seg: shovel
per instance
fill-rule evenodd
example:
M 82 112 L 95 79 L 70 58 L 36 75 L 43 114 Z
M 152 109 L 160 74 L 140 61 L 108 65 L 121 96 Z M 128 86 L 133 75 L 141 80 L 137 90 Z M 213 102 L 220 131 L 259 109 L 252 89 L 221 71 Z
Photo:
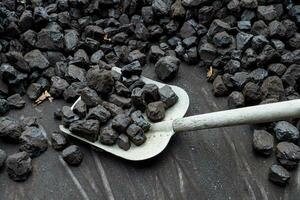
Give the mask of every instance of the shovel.
M 147 139 L 145 143 L 139 146 L 132 144 L 129 150 L 125 151 L 116 145 L 112 146 L 103 145 L 98 141 L 92 142 L 72 133 L 62 125 L 60 125 L 60 130 L 67 134 L 96 147 L 122 158 L 133 161 L 139 161 L 151 158 L 159 154 L 165 149 L 171 138 L 175 133 L 205 129 L 238 125 L 249 124 L 255 124 L 281 120 L 289 118 L 296 118 L 300 117 L 300 100 L 292 100 L 283 102 L 260 105 L 229 110 L 197 115 L 193 116 L 185 117 L 184 116 L 188 109 L 189 105 L 189 98 L 186 92 L 180 87 L 169 85 L 178 96 L 178 102 L 166 111 L 166 115 L 163 122 L 153 123 L 150 129 L 146 134 Z M 146 83 L 153 83 L 162 88 L 165 84 L 144 77 L 140 78 Z M 80 97 L 73 105 L 71 108 L 72 110 L 76 104 L 80 99 Z M 113 68 L 114 71 L 120 72 L 120 68 Z

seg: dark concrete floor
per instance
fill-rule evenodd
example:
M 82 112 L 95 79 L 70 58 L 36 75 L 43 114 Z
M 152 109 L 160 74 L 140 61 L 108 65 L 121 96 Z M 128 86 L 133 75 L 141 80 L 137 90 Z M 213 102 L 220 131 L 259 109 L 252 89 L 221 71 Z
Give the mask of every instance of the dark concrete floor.
M 292 178 L 289 185 L 285 188 L 279 187 L 269 182 L 267 177 L 270 165 L 275 162 L 274 156 L 267 158 L 258 157 L 252 152 L 250 127 L 246 126 L 214 129 L 181 133 L 174 136 L 165 151 L 155 158 L 144 162 L 131 162 L 115 157 L 104 152 L 95 151 L 90 146 L 71 140 L 82 148 L 85 154 L 83 163 L 78 167 L 69 167 L 61 160 L 59 152 L 54 151 L 51 147 L 41 156 L 33 160 L 34 169 L 32 175 L 26 182 L 16 183 L 9 179 L 3 168 L 0 173 L 0 199 L 7 200 L 19 199 L 26 200 L 33 200 L 48 199 L 59 200 L 70 199 L 74 200 L 81 199 L 126 199 L 130 200 L 151 199 L 235 199 L 239 200 L 244 199 L 265 199 L 275 200 L 284 199 L 295 200 L 300 198 L 300 174 L 298 169 L 292 172 Z M 184 88 L 190 96 L 190 107 L 186 116 L 226 109 L 226 98 L 214 98 L 211 91 L 211 84 L 206 82 L 206 70 L 193 66 L 182 65 L 178 77 L 170 83 Z M 10 112 L 11 116 L 19 117 L 24 116 L 35 116 L 39 118 L 49 137 L 53 131 L 58 130 L 59 123 L 53 120 L 53 111 L 66 103 L 56 100 L 52 103 L 46 102 L 37 107 L 33 107 L 29 102 L 24 110 Z M 18 151 L 18 146 L 11 144 L 5 144 L 0 140 L 0 146 L 10 154 Z M 153 66 L 145 66 L 144 75 L 150 78 L 156 79 L 153 70 Z

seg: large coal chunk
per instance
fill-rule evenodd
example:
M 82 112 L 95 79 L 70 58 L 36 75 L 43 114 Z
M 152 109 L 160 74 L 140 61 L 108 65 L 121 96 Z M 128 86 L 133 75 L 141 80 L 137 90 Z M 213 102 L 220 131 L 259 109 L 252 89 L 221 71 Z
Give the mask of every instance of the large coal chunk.
M 27 62 L 25 58 L 24 58 L 20 52 L 11 51 L 11 52 L 6 53 L 6 57 L 9 63 L 15 67 L 16 69 L 26 73 L 30 72 L 30 67 Z
M 214 79 L 213 84 L 213 91 L 215 96 L 223 96 L 227 95 L 229 91 L 224 82 L 222 78 L 223 77 L 219 75 Z
M 253 137 L 253 147 L 255 151 L 265 156 L 269 156 L 272 153 L 274 145 L 274 138 L 271 134 L 264 130 L 254 130 Z
M 38 50 L 36 49 L 27 53 L 24 57 L 26 61 L 27 61 L 29 65 L 31 70 L 34 71 L 44 70 L 44 69 L 48 68 L 49 64 L 50 64 L 46 57 Z
M 282 141 L 297 141 L 299 138 L 299 132 L 297 128 L 293 125 L 290 123 L 286 121 L 281 121 L 277 122 L 274 128 L 274 132 L 275 132 L 277 140 Z
M 21 134 L 23 131 L 23 126 L 21 122 L 10 117 L 1 117 L 0 120 L 0 137 L 2 137 L 10 140 L 14 142 L 19 142 Z
M 111 96 L 110 94 L 109 101 L 110 102 L 122 108 L 129 108 L 131 105 L 131 98 L 128 98 L 114 94 L 112 94 Z
M 145 100 L 144 94 L 144 90 L 140 88 L 136 88 L 132 90 L 131 96 L 131 100 L 132 104 L 135 108 L 140 110 L 143 111 L 147 108 L 146 107 L 147 104 Z
M 53 76 L 51 79 L 51 86 L 49 92 L 52 96 L 58 98 L 62 96 L 64 91 L 68 88 L 69 84 L 66 80 L 61 78 L 58 76 Z
M 123 76 L 127 78 L 129 78 L 133 75 L 139 75 L 137 76 L 141 75 L 142 71 L 142 68 L 139 61 L 137 60 L 135 61 L 133 61 L 133 62 L 122 67 L 121 71 Z
M 86 117 L 86 119 L 94 119 L 98 120 L 102 123 L 104 124 L 104 123 L 108 121 L 108 120 L 111 116 L 111 113 L 105 108 L 101 105 L 99 105 L 93 108 L 90 108 L 88 113 Z
M 0 73 L 2 77 L 3 82 L 12 85 L 16 85 L 24 83 L 25 81 L 28 77 L 28 75 L 17 70 L 11 65 L 6 63 L 3 63 L 0 67 Z
M 161 101 L 158 101 L 150 103 L 147 105 L 146 114 L 150 121 L 155 122 L 162 121 L 165 116 L 165 104 Z
M 36 157 L 43 153 L 43 152 L 47 150 L 48 146 L 48 141 L 46 137 L 44 135 L 41 129 L 34 127 L 27 127 L 24 132 L 23 131 L 20 138 L 21 142 L 20 150 L 23 151 L 27 152 L 30 156 L 31 158 Z
M 146 140 L 146 137 L 142 128 L 135 124 L 132 124 L 127 128 L 126 133 L 130 139 L 135 145 L 139 146 L 143 144 Z
M 43 88 L 41 84 L 37 83 L 31 83 L 27 89 L 26 93 L 28 97 L 32 100 L 36 100 L 43 92 Z
M 274 164 L 270 167 L 269 174 L 269 180 L 278 185 L 283 186 L 287 184 L 290 178 L 290 173 L 283 167 L 279 165 L 275 164 Z
M 38 48 L 44 50 L 54 50 L 54 51 L 62 49 L 64 44 L 63 37 L 63 35 L 59 30 L 55 29 L 42 29 L 37 35 L 37 41 L 35 45 Z
M 159 88 L 159 90 L 160 100 L 165 103 L 167 108 L 168 108 L 174 105 L 178 101 L 178 97 L 177 95 L 170 86 L 166 85 L 161 88 Z
M 110 127 L 105 127 L 100 130 L 100 134 L 99 141 L 103 144 L 107 145 L 111 145 L 115 144 L 119 135 L 115 130 Z
M 78 81 L 79 82 L 86 82 L 86 76 L 85 78 L 86 72 L 86 70 L 79 67 L 75 65 L 69 65 L 67 68 L 66 75 L 65 73 L 65 78 L 70 82 Z
M 88 86 L 95 90 L 100 94 L 106 94 L 110 93 L 113 89 L 114 85 L 114 80 L 110 71 L 107 70 L 94 68 L 87 71 L 86 77 Z
M 125 133 L 128 126 L 132 123 L 132 119 L 128 116 L 124 114 L 119 114 L 113 118 L 112 121 L 112 128 L 116 130 L 117 132 L 121 133 Z
M 3 167 L 5 162 L 7 158 L 7 155 L 5 151 L 1 149 L 0 150 L 0 169 Z
M 150 129 L 151 125 L 144 117 L 141 111 L 140 110 L 136 110 L 138 111 L 135 111 L 130 115 L 133 122 L 134 123 L 140 127 L 145 131 L 143 132 L 147 132 Z
M 94 107 L 101 103 L 102 101 L 102 100 L 98 95 L 96 91 L 88 87 L 83 88 L 80 92 L 81 98 L 84 102 L 85 102 L 88 107 Z
M 82 82 L 74 82 L 70 84 L 69 87 L 66 88 L 63 93 L 63 97 L 66 102 L 75 102 L 78 98 L 80 95 L 81 90 L 87 86 L 87 84 Z
M 111 114 L 113 117 L 119 114 L 123 114 L 124 112 L 122 108 L 112 103 L 105 101 L 103 101 L 102 104 L 102 106 L 108 110 Z
M 296 64 L 293 64 L 289 66 L 285 72 L 282 77 L 282 81 L 286 84 L 290 86 L 295 86 L 296 82 L 300 77 L 300 65 Z
M 24 101 L 20 94 L 15 94 L 10 96 L 7 99 L 8 104 L 11 108 L 15 108 L 19 109 L 24 107 L 26 103 L 25 100 Z
M 69 125 L 73 122 L 78 120 L 79 118 L 79 116 L 74 113 L 69 106 L 63 106 L 62 111 L 62 122 L 65 127 L 69 127 Z
M 100 124 L 98 120 L 90 119 L 88 120 L 78 120 L 71 123 L 69 129 L 71 132 L 92 142 L 94 142 L 98 140 Z
M 245 105 L 245 99 L 242 93 L 237 91 L 233 91 L 228 97 L 228 106 L 230 109 L 242 107 Z
M 28 153 L 24 152 L 20 152 L 18 153 L 13 154 L 9 156 L 8 157 L 6 163 L 7 167 L 7 171 L 8 175 L 12 180 L 17 181 L 23 181 L 27 180 L 32 171 L 32 164 L 31 159 Z
M 130 97 L 131 93 L 129 89 L 122 83 L 118 81 L 116 81 L 115 84 L 115 92 L 119 95 L 125 97 Z
M 142 88 L 144 95 L 144 100 L 148 103 L 160 100 L 159 89 L 157 85 L 153 84 L 145 84 L 143 88 Z
M 66 148 L 62 151 L 62 156 L 63 160 L 69 164 L 70 165 L 76 166 L 80 164 L 82 162 L 83 158 L 83 154 L 79 147 L 76 145 L 72 145 Z
M 284 166 L 288 169 L 292 169 L 296 167 L 297 166 L 300 159 L 300 147 L 290 142 L 280 142 L 277 146 L 276 156 L 280 164 Z
M 80 100 L 74 105 L 73 112 L 79 116 L 80 118 L 84 118 L 86 116 L 87 112 L 87 106 L 85 102 L 81 100 Z
M 171 56 L 167 56 L 160 58 L 155 65 L 155 71 L 159 79 L 163 81 L 168 81 L 172 79 L 177 75 L 179 68 L 180 64 L 180 60 L 178 58 Z
M 262 97 L 264 99 L 269 99 L 273 98 L 279 100 L 280 100 L 283 98 L 284 94 L 284 89 L 282 81 L 279 77 L 275 76 L 271 76 L 267 78 L 266 78 L 263 83 L 261 87 Z
M 123 134 L 120 134 L 117 139 L 117 143 L 120 148 L 126 151 L 130 149 L 131 145 L 131 143 L 127 135 Z
M 52 132 L 51 138 L 51 142 L 53 149 L 60 151 L 61 150 L 65 148 L 67 144 L 67 140 L 65 136 L 64 135 L 60 133 L 54 132 L 53 134 Z
M 261 91 L 259 85 L 252 82 L 248 82 L 245 86 L 243 90 L 243 94 L 245 98 L 245 100 L 247 103 L 248 104 L 255 104 L 259 102 L 260 102 L 261 98 Z

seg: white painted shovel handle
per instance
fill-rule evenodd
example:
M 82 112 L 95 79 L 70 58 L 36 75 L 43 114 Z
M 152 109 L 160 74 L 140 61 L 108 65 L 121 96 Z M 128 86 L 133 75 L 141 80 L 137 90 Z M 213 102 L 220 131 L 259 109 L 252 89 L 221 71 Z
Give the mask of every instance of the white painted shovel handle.
M 177 119 L 173 121 L 173 128 L 175 132 L 188 131 L 205 129 L 237 125 L 248 124 L 255 124 L 274 121 L 277 121 L 289 118 L 300 118 L 300 99 L 293 100 L 276 103 L 267 104 L 242 108 L 216 112 L 198 115 Z

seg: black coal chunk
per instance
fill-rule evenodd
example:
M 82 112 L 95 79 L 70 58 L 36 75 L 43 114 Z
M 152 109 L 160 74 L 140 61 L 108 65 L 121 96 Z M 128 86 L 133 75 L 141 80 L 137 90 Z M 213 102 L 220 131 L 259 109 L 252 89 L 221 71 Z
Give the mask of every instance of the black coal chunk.
M 0 120 L 0 137 L 1 137 L 5 138 L 14 142 L 19 142 L 21 134 L 23 131 L 23 126 L 21 122 L 10 117 L 1 117 Z
M 110 127 L 105 127 L 100 130 L 100 135 L 99 139 L 101 143 L 107 145 L 111 145 L 115 144 L 119 135 L 115 130 Z
M 128 116 L 124 114 L 119 114 L 115 116 L 112 120 L 112 128 L 116 130 L 117 132 L 121 133 L 125 133 L 128 126 L 132 123 L 132 119 Z
M 131 98 L 128 98 L 114 94 L 112 94 L 111 96 L 110 94 L 109 101 L 110 102 L 122 108 L 129 108 L 131 105 Z
M 79 116 L 74 113 L 69 106 L 63 106 L 62 111 L 62 122 L 65 127 L 69 127 L 69 125 L 73 122 L 78 120 L 79 118 Z
M 268 99 L 273 98 L 279 100 L 280 100 L 283 98 L 284 94 L 284 89 L 282 81 L 279 77 L 275 76 L 271 76 L 267 78 L 263 81 L 263 83 L 261 87 L 262 97 L 264 99 Z
M 95 119 L 100 121 L 100 123 L 104 123 L 103 124 L 108 121 L 109 118 L 110 120 L 111 114 L 106 108 L 105 109 L 102 105 L 98 105 L 98 106 L 91 108 L 90 108 L 88 113 L 86 117 L 86 119 Z
M 69 164 L 69 165 L 76 166 L 80 164 L 82 162 L 84 154 L 83 156 L 83 154 L 79 147 L 76 145 L 72 145 L 66 148 L 62 151 L 62 156 L 63 160 Z
M 88 140 L 92 142 L 94 142 L 98 140 L 100 124 L 98 120 L 90 119 L 88 120 L 78 120 L 71 123 L 70 126 L 69 130 L 73 133 Z
M 65 89 L 63 93 L 63 97 L 66 102 L 73 102 L 77 100 L 79 98 L 81 90 L 87 86 L 86 83 L 80 82 L 74 82 L 70 84 L 70 86 Z
M 20 151 L 24 151 L 28 153 L 31 158 L 36 157 L 40 155 L 45 151 L 47 150 L 48 146 L 48 141 L 46 137 L 44 135 L 41 129 L 40 129 L 36 127 L 27 127 L 24 132 L 23 131 L 20 138 L 21 142 Z
M 150 121 L 155 122 L 162 121 L 165 116 L 165 104 L 161 101 L 158 101 L 150 103 L 147 105 L 146 114 Z
M 18 108 L 16 109 L 22 108 L 24 107 L 26 103 L 23 99 L 20 94 L 16 94 L 9 96 L 7 99 L 8 105 L 12 108 Z
M 21 120 L 24 125 L 24 127 L 37 127 L 38 129 L 39 125 L 38 120 L 36 117 L 28 116 L 30 117 L 25 117 L 23 118 L 22 116 L 22 120 Z
M 165 103 L 166 107 L 168 108 L 172 106 L 178 101 L 178 97 L 171 87 L 167 85 L 164 86 L 160 88 L 159 89 L 160 100 Z
M 8 157 L 6 163 L 7 167 L 7 171 L 8 175 L 12 180 L 17 181 L 23 181 L 27 180 L 32 171 L 32 164 L 31 159 L 28 153 L 24 152 L 20 152 L 18 153 L 13 154 L 9 156 Z
M 269 180 L 278 185 L 283 186 L 287 184 L 290 178 L 290 173 L 283 167 L 279 165 L 275 164 L 274 164 L 270 167 L 269 174 Z
M 50 64 L 46 57 L 38 50 L 36 49 L 27 53 L 24 57 L 26 61 L 29 65 L 31 70 L 35 71 L 36 70 L 43 70 L 47 68 L 48 68 L 49 64 Z
M 228 106 L 230 109 L 242 107 L 245 105 L 245 99 L 242 93 L 237 91 L 233 91 L 228 97 Z
M 143 111 L 147 108 L 146 107 L 147 104 L 145 100 L 144 94 L 144 90 L 140 88 L 136 88 L 132 90 L 131 96 L 131 100 L 132 104 L 135 108 L 140 110 Z
M 292 169 L 296 167 L 297 166 L 300 159 L 300 147 L 290 142 L 280 142 L 277 146 L 276 156 L 280 164 L 284 166 L 284 167 L 288 169 Z
M 5 151 L 1 149 L 0 150 L 0 169 L 3 167 L 5 162 L 7 158 L 7 155 Z
M 27 93 L 26 91 L 28 97 L 32 100 L 36 100 L 43 92 L 43 88 L 41 84 L 37 83 L 32 83 L 32 85 L 31 83 L 27 89 Z
M 139 146 L 145 142 L 146 141 L 146 137 L 142 128 L 135 124 L 132 124 L 127 128 L 126 133 L 130 139 L 135 145 Z
M 4 99 L 0 99 L 0 116 L 1 116 L 7 113 L 8 112 L 10 107 L 9 106 L 8 101 Z
M 277 122 L 274 128 L 274 131 L 276 135 L 277 140 L 282 141 L 297 141 L 299 138 L 299 132 L 297 128 L 292 124 L 286 121 L 280 121 L 278 122 Z
M 136 110 L 138 111 L 135 111 L 130 115 L 133 122 L 134 123 L 143 129 L 144 132 L 146 132 L 150 129 L 151 125 L 144 117 L 141 111 L 140 110 Z
M 114 80 L 110 71 L 103 69 L 102 69 L 93 68 L 87 71 L 86 77 L 88 86 L 95 90 L 100 94 L 107 94 L 111 92 L 113 88 L 114 84 Z
M 96 91 L 88 87 L 83 88 L 80 92 L 81 98 L 84 102 L 85 102 L 88 107 L 94 107 L 101 103 L 102 101 L 100 97 L 98 95 Z
M 49 92 L 52 96 L 57 98 L 61 97 L 64 91 L 64 90 L 68 88 L 69 84 L 66 80 L 59 77 L 59 76 L 55 76 L 51 78 L 51 86 Z
M 51 137 L 51 141 L 53 149 L 58 150 L 58 151 L 62 150 L 66 147 L 67 143 L 67 139 L 66 138 L 63 134 L 57 132 L 53 132 L 55 133 L 52 133 Z
M 80 100 L 74 105 L 73 112 L 79 116 L 80 118 L 84 118 L 86 116 L 87 112 L 87 107 L 84 101 Z
M 131 145 L 131 143 L 127 135 L 123 134 L 120 134 L 117 139 L 117 145 L 122 149 L 126 151 L 130 149 Z
M 273 150 L 274 144 L 274 138 L 271 134 L 264 130 L 254 130 L 253 137 L 253 146 L 254 150 L 262 155 L 267 156 L 271 154 Z
M 115 84 L 115 92 L 119 95 L 125 97 L 130 97 L 131 93 L 129 89 L 122 83 L 118 81 L 116 81 Z
M 177 75 L 179 68 L 180 64 L 180 60 L 178 58 L 171 56 L 167 56 L 160 58 L 155 65 L 155 71 L 159 79 L 163 81 L 168 81 L 172 79 Z
M 222 78 L 223 77 L 219 75 L 214 79 L 213 84 L 213 91 L 215 96 L 223 96 L 227 95 L 229 91 L 224 82 Z
M 112 103 L 105 101 L 103 101 L 102 104 L 102 106 L 108 110 L 111 114 L 113 117 L 119 114 L 123 114 L 124 112 L 122 108 Z
M 132 62 L 131 63 L 126 65 L 122 67 L 121 71 L 123 76 L 127 78 L 129 78 L 133 75 L 139 75 L 137 76 L 141 75 L 142 71 L 142 68 L 140 62 L 137 60 Z

